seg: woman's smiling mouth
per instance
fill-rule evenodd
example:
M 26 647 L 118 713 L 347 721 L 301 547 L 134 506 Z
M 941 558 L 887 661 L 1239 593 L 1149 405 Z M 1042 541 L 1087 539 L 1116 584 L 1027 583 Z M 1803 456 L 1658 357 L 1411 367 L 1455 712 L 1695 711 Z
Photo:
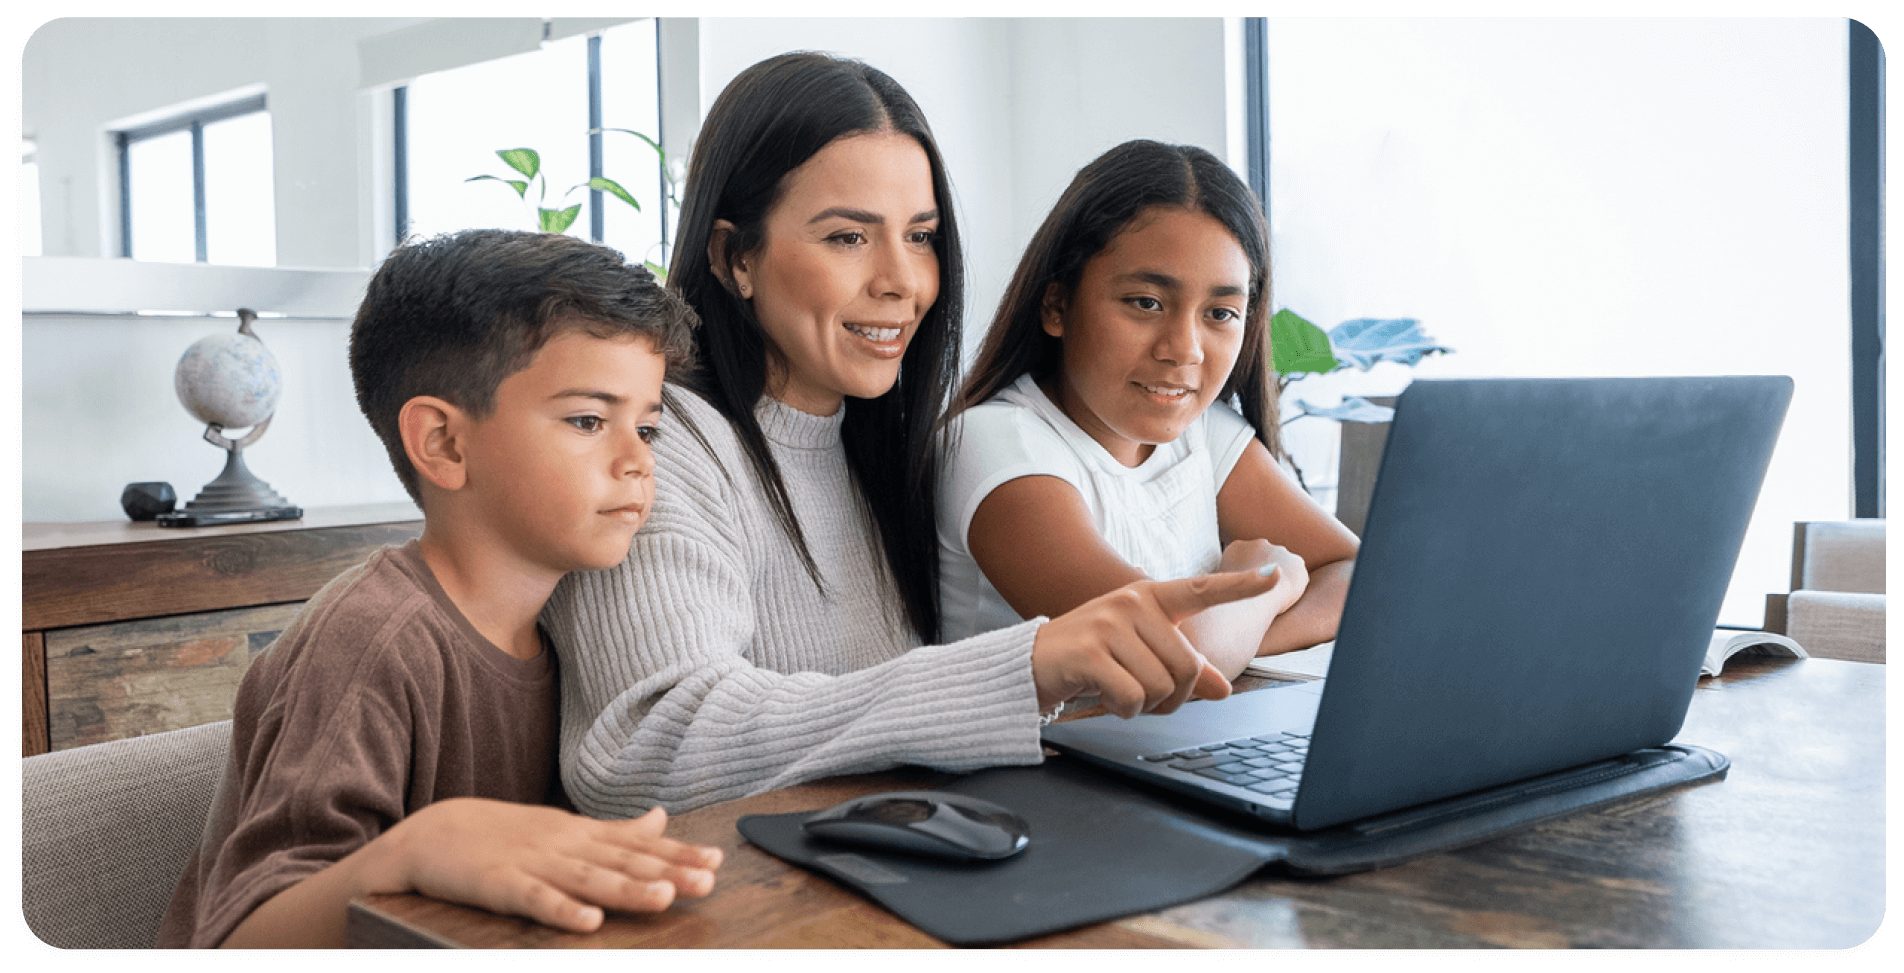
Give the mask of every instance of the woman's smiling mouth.
M 885 343 L 896 341 L 903 332 L 903 327 L 877 327 L 846 322 L 845 327 L 849 330 L 876 343 Z
M 863 347 L 873 356 L 883 359 L 891 359 L 899 357 L 903 352 L 905 327 L 901 325 L 869 324 L 843 322 L 843 327 L 851 333 L 865 340 L 868 344 Z

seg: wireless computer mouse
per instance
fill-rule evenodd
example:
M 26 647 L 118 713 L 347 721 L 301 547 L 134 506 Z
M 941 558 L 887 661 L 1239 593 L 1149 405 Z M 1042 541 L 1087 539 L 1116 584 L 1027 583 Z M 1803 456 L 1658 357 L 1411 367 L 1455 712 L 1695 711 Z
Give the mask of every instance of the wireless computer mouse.
M 849 800 L 811 816 L 802 825 L 809 835 L 884 851 L 892 851 L 965 861 L 1003 859 L 1021 852 L 1029 843 L 1029 825 L 1022 817 L 999 805 L 957 793 L 929 791 L 901 791 L 875 794 Z

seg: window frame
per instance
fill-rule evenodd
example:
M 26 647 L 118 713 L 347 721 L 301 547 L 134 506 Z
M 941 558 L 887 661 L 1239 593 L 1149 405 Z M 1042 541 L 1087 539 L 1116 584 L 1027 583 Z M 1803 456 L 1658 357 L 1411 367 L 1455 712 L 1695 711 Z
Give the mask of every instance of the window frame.
M 119 257 L 132 259 L 132 210 L 130 149 L 136 143 L 182 131 L 191 133 L 194 207 L 195 262 L 208 262 L 205 168 L 203 130 L 207 125 L 269 110 L 266 92 L 260 92 L 244 98 L 183 113 L 157 121 L 112 132 L 119 173 Z
M 1270 151 L 1268 47 L 1267 17 L 1248 17 L 1243 20 L 1245 99 L 1245 123 L 1248 184 L 1257 196 L 1267 223 L 1270 210 Z

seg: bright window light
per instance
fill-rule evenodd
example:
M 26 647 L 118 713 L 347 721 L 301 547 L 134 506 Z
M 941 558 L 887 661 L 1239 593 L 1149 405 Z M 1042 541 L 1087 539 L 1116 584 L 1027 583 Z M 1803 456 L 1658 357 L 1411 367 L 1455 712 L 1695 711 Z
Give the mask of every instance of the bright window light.
M 552 208 L 581 207 L 567 234 L 590 238 L 592 196 L 584 184 L 589 180 L 588 37 L 577 36 L 547 43 L 536 51 L 421 76 L 406 85 L 408 238 L 415 239 L 471 227 L 537 229 L 537 204 Z M 665 262 L 661 249 L 662 176 L 656 152 L 640 139 L 619 130 L 603 134 L 603 175 L 621 185 L 641 203 L 638 211 L 609 196 L 603 196 L 603 242 L 622 251 L 629 260 Z M 603 128 L 632 130 L 658 138 L 659 103 L 653 21 L 643 20 L 601 32 L 600 65 Z M 526 203 L 501 182 L 467 180 L 481 174 L 519 181 L 521 177 L 495 153 L 512 148 L 533 148 L 540 156 L 544 183 L 531 186 Z
M 207 259 L 209 263 L 250 266 L 276 266 L 271 118 L 267 112 L 257 112 L 206 125 L 204 131 L 207 238 Z
M 134 142 L 128 148 L 131 239 L 131 257 L 144 261 L 189 262 L 196 260 L 193 185 L 192 142 L 190 131 L 182 130 Z

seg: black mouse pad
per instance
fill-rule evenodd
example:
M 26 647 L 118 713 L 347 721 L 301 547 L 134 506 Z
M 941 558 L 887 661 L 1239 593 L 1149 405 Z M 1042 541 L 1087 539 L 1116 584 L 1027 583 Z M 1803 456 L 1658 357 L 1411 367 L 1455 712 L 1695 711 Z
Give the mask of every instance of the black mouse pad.
M 1041 766 L 993 768 L 960 778 L 945 789 L 990 800 L 1021 814 L 1030 825 L 1032 843 L 1023 853 L 1002 861 L 965 864 L 848 846 L 806 836 L 800 826 L 814 811 L 741 817 L 736 825 L 743 836 L 769 853 L 853 887 L 936 938 L 955 945 L 984 945 L 1012 941 L 1192 901 L 1227 889 L 1267 864 L 1296 875 L 1330 875 L 1366 870 L 1460 847 L 1595 806 L 1701 780 L 1722 778 L 1729 764 L 1721 754 L 1702 748 L 1672 745 L 1305 835 L 1229 814 L 1062 757 L 1049 757 Z
M 1043 766 L 992 769 L 964 777 L 947 788 L 997 802 L 1026 818 L 1032 841 L 1021 854 L 1001 861 L 966 864 L 864 849 L 807 837 L 800 825 L 812 812 L 741 817 L 737 827 L 747 839 L 785 860 L 826 874 L 862 892 L 939 939 L 961 945 L 1001 942 L 1170 906 L 1229 888 L 1283 852 L 1280 844 L 1187 815 L 1066 759 L 1050 757 Z

